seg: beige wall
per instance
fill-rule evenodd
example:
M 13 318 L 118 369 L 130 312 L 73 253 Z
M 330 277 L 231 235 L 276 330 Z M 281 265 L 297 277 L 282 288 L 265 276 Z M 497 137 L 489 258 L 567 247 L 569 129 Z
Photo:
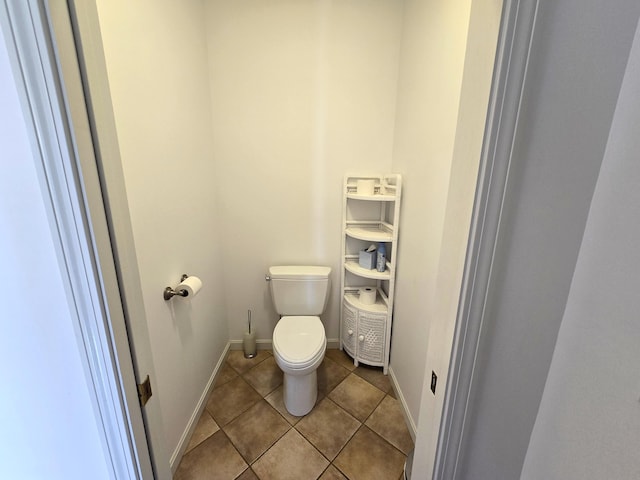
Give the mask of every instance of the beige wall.
M 223 258 L 224 296 L 227 303 L 230 339 L 240 339 L 246 323 L 247 309 L 251 309 L 258 339 L 270 340 L 276 320 L 264 275 L 271 264 L 319 264 L 333 267 L 331 300 L 323 317 L 328 339 L 337 339 L 339 327 L 340 244 L 343 175 L 348 171 L 387 172 L 391 167 L 399 47 L 403 3 L 392 0 L 309 1 L 282 0 L 266 3 L 261 0 L 207 1 L 209 72 L 213 118 L 213 157 L 216 168 L 211 178 L 220 193 L 221 213 L 216 229 L 222 233 L 222 248 L 214 254 Z
M 396 172 L 405 175 L 391 366 L 414 433 L 422 408 L 432 408 L 421 393 L 425 370 L 440 368 L 427 363 L 427 344 L 443 334 L 437 319 L 453 322 L 452 303 L 459 287 L 458 269 L 465 254 L 467 219 L 457 223 L 458 214 L 468 214 L 474 186 L 474 152 L 482 132 L 476 123 L 468 127 L 469 141 L 460 147 L 455 137 L 460 99 L 475 94 L 470 76 L 463 82 L 471 2 L 370 0 L 329 1 L 277 0 L 266 6 L 261 0 L 127 3 L 99 0 L 98 4 L 130 208 L 169 451 L 175 454 L 195 407 L 227 340 L 240 340 L 249 308 L 259 339 L 270 340 L 276 321 L 264 275 L 270 264 L 322 264 L 334 267 L 332 297 L 323 318 L 329 339 L 338 339 L 342 178 L 346 172 Z M 201 294 L 189 303 L 178 300 L 165 304 L 160 295 L 165 285 L 174 285 L 183 271 L 200 276 L 205 283 Z M 448 359 L 448 349 L 434 347 L 429 363 Z M 485 118 L 476 103 L 470 108 L 479 122 Z M 440 298 L 439 281 L 453 289 Z M 441 249 L 443 240 L 455 242 L 451 250 Z M 452 272 L 441 258 L 443 253 L 452 263 Z
M 334 268 L 332 297 L 324 318 L 328 338 L 338 339 L 341 194 L 342 176 L 348 171 L 390 171 L 403 3 L 389 0 L 375 2 L 283 1 L 270 3 L 268 10 L 258 1 L 229 2 L 133 3 L 97 1 L 132 223 L 168 449 L 175 457 L 185 430 L 227 341 L 241 338 L 249 307 L 259 339 L 270 340 L 276 319 L 263 275 L 270 264 L 327 264 Z M 205 284 L 200 295 L 190 302 L 177 299 L 167 303 L 160 297 L 163 287 L 175 284 L 183 272 L 200 276 Z
M 449 185 L 437 272 L 433 316 L 430 322 L 426 362 L 420 405 L 416 450 L 424 454 L 415 457 L 414 466 L 415 478 L 426 478 L 432 470 L 444 400 L 459 299 L 481 151 L 502 9 L 502 0 L 472 0 L 463 73 Z M 432 369 L 439 375 L 435 397 L 430 390 L 431 373 Z
M 151 344 L 168 452 L 175 458 L 180 441 L 228 340 L 228 333 L 221 288 L 220 231 L 216 216 L 215 166 L 212 161 L 211 127 L 204 13 L 201 1 L 97 1 L 114 112 Z M 200 276 L 204 285 L 200 295 L 189 301 L 177 299 L 165 303 L 162 296 L 163 287 L 176 285 L 182 272 Z
M 429 332 L 436 311 L 435 295 L 456 130 L 471 4 L 471 0 L 457 2 L 406 0 L 405 7 L 395 133 L 393 171 L 403 174 L 404 178 L 397 274 L 396 298 L 391 353 L 391 370 L 401 389 L 401 397 L 408 410 L 414 433 L 417 427 Z

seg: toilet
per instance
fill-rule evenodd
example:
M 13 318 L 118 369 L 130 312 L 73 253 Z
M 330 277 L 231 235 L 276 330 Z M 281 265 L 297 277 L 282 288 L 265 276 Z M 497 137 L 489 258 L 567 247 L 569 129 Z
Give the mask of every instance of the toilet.
M 288 412 L 296 416 L 306 415 L 314 407 L 317 397 L 317 369 L 324 357 L 326 349 L 326 341 L 325 330 L 319 316 L 325 309 L 329 294 L 331 268 L 322 266 L 271 266 L 268 277 L 273 304 L 280 318 L 273 332 L 273 354 L 278 365 L 284 374 L 283 399 Z

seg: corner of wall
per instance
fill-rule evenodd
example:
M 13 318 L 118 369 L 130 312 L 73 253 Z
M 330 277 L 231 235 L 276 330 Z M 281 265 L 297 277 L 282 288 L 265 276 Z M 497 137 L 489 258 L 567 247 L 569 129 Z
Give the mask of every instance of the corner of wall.
M 172 473 L 175 474 L 176 471 L 188 445 L 190 439 L 205 408 L 209 396 L 226 358 L 231 347 L 231 342 L 228 342 L 217 362 L 209 379 L 183 432 L 174 451 L 173 452 L 170 459 L 170 465 Z

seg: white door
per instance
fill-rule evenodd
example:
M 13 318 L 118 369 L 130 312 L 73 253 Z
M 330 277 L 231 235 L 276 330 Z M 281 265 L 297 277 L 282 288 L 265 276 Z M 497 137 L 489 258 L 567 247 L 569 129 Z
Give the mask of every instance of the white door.
M 108 211 L 117 212 L 120 218 L 128 218 L 125 195 L 114 200 L 102 198 L 101 183 L 110 181 L 117 172 L 101 168 L 94 153 L 109 154 L 108 144 L 94 146 L 89 120 L 68 8 L 65 2 L 54 2 L 3 0 L 0 4 L 0 17 L 7 42 L 12 48 L 18 88 L 23 88 L 22 104 L 32 135 L 32 151 L 43 158 L 36 166 L 40 175 L 41 187 L 54 232 L 54 246 L 59 245 L 57 262 L 70 279 L 63 286 L 78 324 L 76 330 L 92 397 L 96 413 L 98 434 L 104 438 L 102 447 L 117 478 L 171 478 L 157 397 L 151 397 L 144 408 L 140 408 L 136 384 L 141 382 L 149 375 L 153 390 L 154 378 L 145 319 L 131 238 L 128 222 L 119 222 L 117 227 L 108 224 Z M 118 249 L 114 256 L 113 236 L 118 234 Z M 94 114 L 100 105 L 99 99 L 93 99 Z M 12 161 L 3 155 L 3 163 Z M 34 237 L 36 243 L 42 239 Z
M 0 269 L 4 279 L 2 307 L 0 311 L 0 410 L 2 418 L 2 433 L 0 437 L 0 461 L 3 478 L 81 478 L 89 471 L 94 479 L 115 478 L 116 472 L 103 452 L 102 445 L 106 440 L 94 410 L 96 398 L 84 369 L 89 362 L 78 339 L 78 317 L 69 295 L 72 284 L 58 255 L 61 250 L 61 243 L 51 218 L 52 209 L 46 190 L 42 190 L 42 164 L 32 150 L 32 140 L 35 136 L 28 117 L 24 114 L 9 55 L 11 48 L 4 40 L 7 32 L 6 11 L 0 2 L 0 170 Z
M 95 2 L 69 2 L 68 6 L 60 2 L 48 2 L 47 8 L 51 21 L 56 48 L 73 135 L 83 176 L 82 181 L 108 299 L 112 327 L 121 329 L 117 353 L 119 360 L 133 366 L 131 385 L 143 383 L 148 375 L 153 395 L 141 410 L 147 444 L 140 442 L 140 448 L 149 448 L 155 479 L 171 479 L 172 475 L 167 452 L 148 333 L 131 227 L 117 140 L 100 37 Z M 98 73 L 95 77 L 104 79 L 105 85 L 93 85 L 90 89 L 81 76 L 80 63 L 84 72 L 91 70 Z M 127 407 L 133 418 L 139 417 L 140 408 L 137 402 L 137 392 L 131 392 Z M 84 39 L 86 44 L 79 43 L 78 38 Z M 99 140 L 95 135 L 96 130 L 100 132 Z M 91 116 L 87 113 L 90 104 Z

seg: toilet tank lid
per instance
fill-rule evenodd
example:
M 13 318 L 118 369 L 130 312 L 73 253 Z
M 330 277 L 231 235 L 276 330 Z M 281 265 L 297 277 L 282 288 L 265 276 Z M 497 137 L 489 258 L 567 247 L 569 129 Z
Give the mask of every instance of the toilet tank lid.
M 269 276 L 273 279 L 287 279 L 291 278 L 300 279 L 324 279 L 328 278 L 331 271 L 331 267 L 321 266 L 273 266 L 269 268 Z

